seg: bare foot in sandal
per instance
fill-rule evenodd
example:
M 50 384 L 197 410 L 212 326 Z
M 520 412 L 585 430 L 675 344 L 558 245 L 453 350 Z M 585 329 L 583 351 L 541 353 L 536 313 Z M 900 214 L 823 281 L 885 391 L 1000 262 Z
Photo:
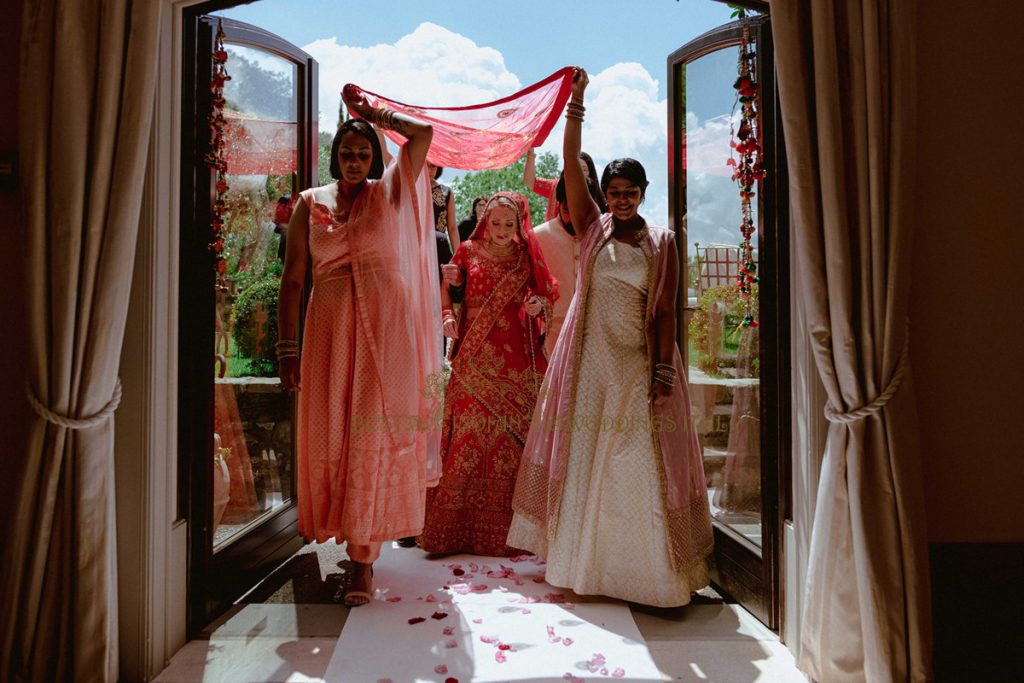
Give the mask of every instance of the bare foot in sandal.
M 344 604 L 351 607 L 364 605 L 370 602 L 372 598 L 372 578 L 373 574 L 372 563 L 363 563 L 352 561 L 353 573 L 349 588 L 344 597 Z

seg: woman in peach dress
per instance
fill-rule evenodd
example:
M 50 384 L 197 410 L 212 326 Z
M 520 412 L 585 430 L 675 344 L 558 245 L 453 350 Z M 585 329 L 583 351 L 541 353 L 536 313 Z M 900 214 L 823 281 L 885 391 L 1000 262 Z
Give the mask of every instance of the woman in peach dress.
M 354 569 L 345 604 L 366 605 L 372 592 L 372 566 L 384 541 L 421 533 L 426 491 L 439 477 L 439 434 L 430 417 L 437 410 L 425 390 L 429 376 L 441 370 L 440 309 L 429 180 L 422 171 L 433 128 L 391 112 L 371 108 L 357 87 L 347 85 L 343 95 L 350 113 L 401 133 L 407 140 L 386 171 L 378 137 L 367 121 L 352 119 L 341 125 L 332 145 L 331 174 L 338 182 L 302 192 L 288 227 L 287 249 L 279 302 L 280 376 L 285 389 L 298 390 L 297 445 L 297 489 L 300 533 L 309 540 L 346 542 Z M 314 280 L 303 327 L 301 361 L 297 336 L 301 300 L 308 270 Z

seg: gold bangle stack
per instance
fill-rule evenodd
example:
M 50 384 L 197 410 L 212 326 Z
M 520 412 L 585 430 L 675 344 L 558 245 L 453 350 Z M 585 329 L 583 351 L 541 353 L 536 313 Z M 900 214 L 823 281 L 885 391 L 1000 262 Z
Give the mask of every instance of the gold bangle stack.
M 674 366 L 666 363 L 657 363 L 655 366 L 655 380 L 663 383 L 669 386 L 674 386 L 677 376 L 676 370 Z
M 275 345 L 275 349 L 278 360 L 289 357 L 299 358 L 299 342 L 296 340 L 279 340 Z
M 371 111 L 370 117 L 371 121 L 381 129 L 390 130 L 394 130 L 395 113 L 393 110 L 378 108 Z
M 568 103 L 566 113 L 566 119 L 575 119 L 582 122 L 584 118 L 585 108 L 581 101 L 572 100 Z

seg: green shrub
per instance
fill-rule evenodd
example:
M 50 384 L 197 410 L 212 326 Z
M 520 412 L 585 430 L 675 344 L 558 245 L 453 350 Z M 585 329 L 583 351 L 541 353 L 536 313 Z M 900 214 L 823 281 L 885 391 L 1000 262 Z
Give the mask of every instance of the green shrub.
M 279 278 L 274 276 L 266 276 L 254 280 L 239 293 L 234 302 L 232 318 L 236 348 L 240 359 L 244 358 L 248 359 L 254 375 L 261 376 L 272 376 L 277 374 L 277 365 L 275 347 L 278 337 L 278 322 L 277 318 Z

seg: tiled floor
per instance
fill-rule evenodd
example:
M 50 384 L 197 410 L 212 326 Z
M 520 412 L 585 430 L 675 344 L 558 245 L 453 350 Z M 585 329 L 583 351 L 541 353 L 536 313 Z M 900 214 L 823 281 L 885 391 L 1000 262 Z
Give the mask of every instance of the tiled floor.
M 349 611 L 343 606 L 335 604 L 276 604 L 241 604 L 209 629 L 204 639 L 192 641 L 175 655 L 167 669 L 155 680 L 162 683 L 234 682 L 281 682 L 322 681 Z M 695 604 L 672 610 L 633 608 L 633 615 L 655 662 L 668 680 L 725 683 L 807 683 L 796 669 L 791 655 L 774 634 L 738 605 L 720 604 Z M 382 648 L 392 644 L 382 640 Z

